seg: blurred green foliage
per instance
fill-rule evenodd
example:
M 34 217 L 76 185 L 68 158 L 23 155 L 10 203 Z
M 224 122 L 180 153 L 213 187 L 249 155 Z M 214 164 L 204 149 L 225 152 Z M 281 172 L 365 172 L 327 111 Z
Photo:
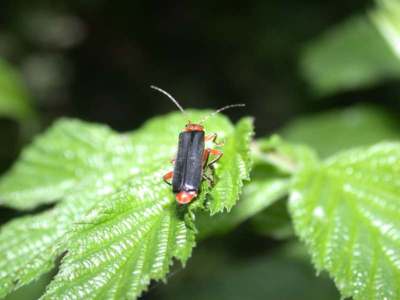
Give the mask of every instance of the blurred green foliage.
M 383 37 L 371 21 L 367 17 L 362 15 L 353 17 L 334 27 L 324 34 L 318 39 L 306 46 L 301 61 L 301 67 L 305 77 L 311 84 L 313 88 L 318 95 L 323 95 L 370 86 L 386 80 L 400 77 L 400 61 Z
M 339 151 L 358 146 L 371 145 L 378 142 L 388 140 L 398 140 L 400 137 L 400 124 L 399 119 L 395 113 L 390 113 L 378 107 L 368 106 L 356 106 L 344 109 L 338 109 L 308 116 L 304 116 L 291 122 L 281 130 L 281 134 L 289 141 L 296 143 L 304 143 L 317 150 L 322 157 L 327 157 Z
M 292 251 L 282 247 L 271 253 L 260 254 L 253 257 L 243 258 L 228 255 L 212 243 L 206 243 L 204 247 L 200 247 L 189 263 L 186 269 L 182 271 L 178 271 L 168 279 L 168 286 L 155 286 L 149 293 L 149 297 L 162 300 L 177 299 L 211 300 L 228 299 L 240 300 L 245 299 L 307 300 L 318 299 L 334 300 L 339 298 L 337 291 L 325 276 L 316 277 L 314 272 L 304 258 L 296 257 L 288 253 Z
M 263 235 L 267 237 L 271 237 L 277 240 L 287 240 L 293 237 L 294 233 L 289 213 L 288 211 L 286 199 L 281 199 L 281 200 L 273 204 L 256 215 L 251 219 L 251 228 L 258 234 Z
M 19 120 L 20 121 L 26 120 L 33 117 L 34 114 L 29 94 L 23 80 L 18 72 L 11 66 L 7 62 L 0 58 L 0 117 L 6 117 Z

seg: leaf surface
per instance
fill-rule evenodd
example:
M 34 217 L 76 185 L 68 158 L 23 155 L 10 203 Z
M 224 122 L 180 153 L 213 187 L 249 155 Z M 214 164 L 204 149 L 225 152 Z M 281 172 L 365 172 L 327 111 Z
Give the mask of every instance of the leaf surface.
M 162 176 L 173 167 L 169 162 L 176 151 L 178 135 L 189 118 L 194 121 L 203 118 L 206 112 L 189 112 L 188 116 L 176 113 L 153 119 L 133 133 L 119 134 L 104 126 L 73 120 L 63 120 L 58 122 L 25 150 L 16 164 L 0 181 L 0 198 L 3 204 L 16 208 L 29 209 L 44 203 L 58 202 L 55 207 L 43 213 L 14 220 L 1 228 L 0 237 L 0 297 L 32 281 L 53 268 L 56 258 L 62 255 L 60 270 L 44 295 L 44 299 L 76 298 L 95 299 L 109 299 L 136 298 L 146 289 L 151 280 L 164 279 L 174 258 L 185 264 L 195 244 L 194 209 L 198 206 L 211 206 L 215 198 L 219 201 L 219 207 L 230 207 L 235 203 L 240 192 L 236 186 L 224 186 L 221 175 L 229 177 L 236 183 L 249 177 L 248 142 L 252 132 L 251 120 L 245 118 L 235 127 L 224 117 L 220 115 L 208 121 L 205 128 L 210 132 L 217 132 L 227 148 L 226 154 L 218 163 L 214 174 L 219 190 L 203 184 L 204 190 L 190 207 L 179 207 L 169 186 L 163 182 Z M 220 194 L 222 190 L 226 193 L 224 197 Z M 238 157 L 237 152 L 244 152 Z
M 321 166 L 305 169 L 297 175 L 289 203 L 297 234 L 306 242 L 316 268 L 320 271 L 326 269 L 334 279 L 343 297 L 354 297 L 354 299 L 400 299 L 400 293 L 400 198 L 399 194 L 400 186 L 400 143 L 382 143 L 371 147 L 355 149 L 341 153 L 325 161 Z
M 239 122 L 234 133 L 234 138 L 230 139 L 226 141 L 223 149 L 225 160 L 217 167 L 217 172 L 219 179 L 215 186 L 211 195 L 212 199 L 209 204 L 210 213 L 213 214 L 226 210 L 230 211 L 238 200 L 242 189 L 244 180 L 250 180 L 249 176 L 252 164 L 250 149 L 250 143 L 253 135 L 252 124 L 252 119 L 246 118 Z

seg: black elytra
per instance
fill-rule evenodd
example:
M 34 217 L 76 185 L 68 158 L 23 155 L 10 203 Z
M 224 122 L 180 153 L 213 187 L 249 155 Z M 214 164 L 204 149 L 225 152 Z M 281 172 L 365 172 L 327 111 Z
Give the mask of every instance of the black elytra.
M 205 148 L 205 135 L 204 131 L 186 131 L 180 133 L 177 156 L 175 162 L 172 184 L 173 192 L 178 193 L 183 191 L 188 192 L 198 192 L 201 184 L 203 171 L 203 156 Z

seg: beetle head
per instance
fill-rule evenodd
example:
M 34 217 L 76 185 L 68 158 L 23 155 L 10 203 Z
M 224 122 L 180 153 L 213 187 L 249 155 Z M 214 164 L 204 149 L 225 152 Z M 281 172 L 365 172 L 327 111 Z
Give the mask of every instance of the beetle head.
M 186 125 L 184 130 L 188 132 L 195 131 L 204 131 L 204 126 L 199 124 L 192 123 L 189 121 Z

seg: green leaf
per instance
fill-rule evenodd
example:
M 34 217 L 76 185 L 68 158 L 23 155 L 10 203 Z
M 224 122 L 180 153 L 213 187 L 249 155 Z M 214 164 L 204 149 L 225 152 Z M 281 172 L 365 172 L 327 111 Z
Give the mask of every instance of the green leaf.
M 30 104 L 30 100 L 26 89 L 19 74 L 5 61 L 0 58 L 0 116 L 6 117 L 10 117 L 19 120 L 24 120 L 32 117 L 34 113 Z
M 57 207 L 44 213 L 34 216 L 29 216 L 17 219 L 3 226 L 0 232 L 0 298 L 40 277 L 43 274 L 51 270 L 54 266 L 54 262 L 59 255 L 64 251 L 67 238 L 67 233 L 72 227 L 77 222 L 83 218 L 85 214 L 93 204 L 93 200 L 96 190 L 83 192 L 80 197 L 72 198 L 68 199 Z
M 354 297 L 354 299 L 400 299 L 400 197 L 399 193 L 400 187 L 399 175 L 400 171 L 400 143 L 382 143 L 371 147 L 355 149 L 341 153 L 329 159 L 318 167 L 305 169 L 297 175 L 289 201 L 291 214 L 295 224 L 296 232 L 307 245 L 317 270 L 327 270 L 334 279 L 343 297 Z
M 207 212 L 199 214 L 196 219 L 196 223 L 199 229 L 201 239 L 214 235 L 221 235 L 226 233 L 242 223 L 260 213 L 288 194 L 290 183 L 290 175 L 300 169 L 305 165 L 315 163 L 317 159 L 315 153 L 310 149 L 304 146 L 298 145 L 294 145 L 284 142 L 279 136 L 273 136 L 270 138 L 262 139 L 252 143 L 252 155 L 254 159 L 254 163 L 251 175 L 252 181 L 244 186 L 243 193 L 237 206 L 227 213 L 209 216 Z
M 393 51 L 397 56 L 400 60 L 400 48 L 399 44 L 400 38 L 400 3 L 396 0 L 376 0 L 378 5 L 376 9 L 372 11 L 370 15 L 374 23 L 383 36 L 391 47 Z
M 365 146 L 388 140 L 400 139 L 399 131 L 400 127 L 397 118 L 377 107 L 369 106 L 355 106 L 340 110 L 339 109 L 321 113 L 314 115 L 300 118 L 292 122 L 281 131 L 282 136 L 289 142 L 306 144 L 316 150 L 322 157 L 326 157 L 339 151 L 357 146 Z
M 102 183 L 112 180 L 114 176 L 126 177 L 134 166 L 129 164 L 131 160 L 132 150 L 133 143 L 128 136 L 116 135 L 112 130 L 105 126 L 87 124 L 74 120 L 61 120 L 44 134 L 35 139 L 34 143 L 24 151 L 16 164 L 0 181 L 0 204 L 19 209 L 31 209 L 41 204 L 62 200 L 66 196 L 81 193 L 76 187 L 80 185 L 90 185 L 99 181 L 99 189 Z
M 170 187 L 163 182 L 162 175 L 173 167 L 169 163 L 176 151 L 178 135 L 188 119 L 200 120 L 206 112 L 190 112 L 188 116 L 176 113 L 153 119 L 134 133 L 118 134 L 106 127 L 72 120 L 63 120 L 57 123 L 24 151 L 19 161 L 1 181 L 0 198 L 8 206 L 26 209 L 58 200 L 55 208 L 40 214 L 17 219 L 2 227 L 0 235 L 0 298 L 52 269 L 56 258 L 64 254 L 59 272 L 45 294 L 43 299 L 66 298 L 107 299 L 137 298 L 151 281 L 164 278 L 174 258 L 186 262 L 195 243 L 195 229 L 193 223 L 193 208 L 206 201 L 210 206 L 214 198 L 219 200 L 221 207 L 233 205 L 240 190 L 235 186 L 222 186 L 222 176 L 229 176 L 238 183 L 237 176 L 248 177 L 248 143 L 252 128 L 250 120 L 245 119 L 234 128 L 226 118 L 220 115 L 208 121 L 205 128 L 210 132 L 216 132 L 226 143 L 225 156 L 218 162 L 215 177 L 220 190 L 210 189 L 207 185 L 191 206 L 178 208 Z M 238 166 L 237 151 L 245 151 L 241 156 L 246 163 Z M 219 194 L 223 188 L 226 193 L 224 198 Z M 210 197 L 206 199 L 207 190 Z
M 323 95 L 331 94 L 340 91 L 352 90 L 358 88 L 375 84 L 383 80 L 400 77 L 400 61 L 377 29 L 367 16 L 356 16 L 333 28 L 311 43 L 305 48 L 301 58 L 301 69 L 304 76 L 318 94 Z
M 121 299 L 125 298 L 134 299 L 145 289 L 152 279 L 158 280 L 163 279 L 168 271 L 174 257 L 184 263 L 188 259 L 195 244 L 193 225 L 185 220 L 179 213 L 173 199 L 169 198 L 170 191 L 163 187 L 157 189 L 156 184 L 160 182 L 153 174 L 146 183 L 141 180 L 126 186 L 104 203 L 100 203 L 97 208 L 89 213 L 94 217 L 85 219 L 88 224 L 76 229 L 67 247 L 68 253 L 62 261 L 61 269 L 47 289 L 43 299 L 83 298 L 88 299 Z M 154 186 L 153 191 L 142 191 L 152 185 Z
M 234 133 L 234 138 L 227 140 L 224 146 L 224 161 L 219 166 L 217 170 L 219 180 L 216 184 L 211 195 L 212 199 L 209 203 L 209 208 L 212 215 L 225 210 L 229 211 L 235 205 L 239 197 L 243 184 L 243 180 L 250 180 L 249 176 L 252 164 L 250 150 L 250 144 L 253 134 L 253 127 L 252 119 L 246 118 L 239 122 Z
M 200 234 L 200 238 L 205 238 L 212 235 L 221 235 L 231 230 L 248 219 L 256 215 L 279 199 L 287 195 L 289 186 L 289 179 L 285 178 L 266 178 L 263 180 L 257 180 L 245 185 L 241 199 L 235 207 L 228 213 L 215 215 L 211 217 L 206 214 L 201 214 L 196 223 L 198 226 Z
M 290 182 L 289 176 L 276 168 L 270 161 L 263 158 L 264 153 L 262 151 L 266 148 L 265 143 L 269 146 L 270 140 L 268 139 L 261 142 L 253 142 L 251 148 L 252 156 L 255 160 L 251 173 L 251 182 L 245 184 L 240 200 L 236 206 L 232 210 L 227 213 L 221 213 L 210 216 L 207 211 L 201 213 L 196 216 L 196 225 L 199 230 L 199 238 L 203 239 L 213 235 L 221 235 L 230 231 L 242 223 L 256 215 L 276 201 L 288 194 Z M 272 149 L 268 148 L 267 152 Z
M 288 235 L 287 227 L 290 226 L 290 220 L 287 216 L 283 227 L 283 222 L 277 224 L 270 218 L 274 218 L 275 210 L 270 213 L 270 207 L 275 205 L 276 202 L 287 195 L 291 182 L 290 176 L 307 165 L 314 165 L 317 161 L 316 155 L 312 150 L 307 147 L 299 145 L 295 145 L 287 143 L 277 136 L 273 136 L 270 138 L 262 139 L 252 143 L 252 155 L 254 158 L 254 163 L 251 175 L 252 181 L 244 186 L 243 193 L 239 202 L 230 212 L 211 216 L 206 212 L 199 214 L 196 219 L 196 224 L 199 229 L 199 237 L 203 239 L 213 235 L 221 235 L 230 231 L 242 223 L 252 218 L 257 218 L 259 224 L 264 223 L 262 231 L 272 236 L 283 238 Z

